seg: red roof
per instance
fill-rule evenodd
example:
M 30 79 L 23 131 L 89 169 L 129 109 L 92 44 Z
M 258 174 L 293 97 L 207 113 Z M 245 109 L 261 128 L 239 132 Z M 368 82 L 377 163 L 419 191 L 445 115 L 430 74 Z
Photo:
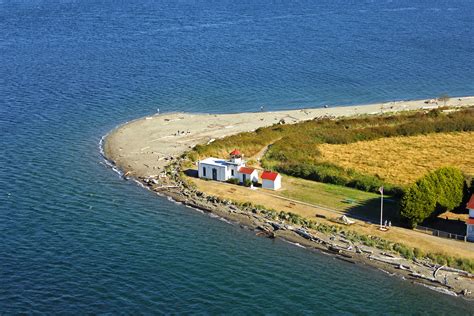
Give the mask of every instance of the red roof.
M 466 224 L 474 225 L 474 218 L 469 218 L 466 220 Z
M 472 195 L 466 206 L 469 209 L 474 209 L 474 194 L 472 194 Z
M 240 173 L 246 174 L 250 174 L 255 171 L 255 169 L 246 167 L 240 167 L 239 170 Z
M 265 171 L 264 171 L 261 176 L 262 179 L 271 180 L 271 181 L 275 181 L 275 180 L 279 174 L 277 172 Z
M 235 149 L 229 154 L 232 156 L 237 156 L 241 155 L 241 152 L 239 150 Z

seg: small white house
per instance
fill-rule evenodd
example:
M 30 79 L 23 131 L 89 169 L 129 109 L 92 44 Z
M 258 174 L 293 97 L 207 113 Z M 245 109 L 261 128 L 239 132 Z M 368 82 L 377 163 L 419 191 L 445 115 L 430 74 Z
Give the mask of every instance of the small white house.
M 262 187 L 266 189 L 277 190 L 281 188 L 281 176 L 279 173 L 275 172 L 268 171 L 264 171 L 261 176 L 262 180 Z
M 226 181 L 230 179 L 238 179 L 242 183 L 246 181 L 247 179 L 253 182 L 258 182 L 258 173 L 255 169 L 246 167 L 241 154 L 238 150 L 235 150 L 230 153 L 230 159 L 227 160 L 213 157 L 207 158 L 198 162 L 198 177 L 219 181 Z
M 239 170 L 238 174 L 239 182 L 244 183 L 245 183 L 246 180 L 249 180 L 254 183 L 258 183 L 258 171 L 255 169 L 247 167 L 240 167 Z
M 474 194 L 473 194 L 468 202 L 466 206 L 469 211 L 469 217 L 467 221 L 466 222 L 467 229 L 466 232 L 466 236 L 467 240 L 472 241 L 474 241 Z

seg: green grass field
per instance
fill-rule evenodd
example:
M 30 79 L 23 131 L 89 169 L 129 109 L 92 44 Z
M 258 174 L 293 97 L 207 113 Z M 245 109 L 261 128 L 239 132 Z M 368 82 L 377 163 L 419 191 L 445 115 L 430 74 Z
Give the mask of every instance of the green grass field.
M 275 194 L 288 198 L 312 204 L 319 205 L 333 209 L 340 210 L 356 217 L 368 218 L 377 221 L 380 215 L 380 194 L 366 192 L 346 187 L 285 176 L 283 182 L 283 189 L 275 192 Z M 394 224 L 398 222 L 398 217 L 399 201 L 389 196 L 384 198 L 384 218 L 391 220 Z

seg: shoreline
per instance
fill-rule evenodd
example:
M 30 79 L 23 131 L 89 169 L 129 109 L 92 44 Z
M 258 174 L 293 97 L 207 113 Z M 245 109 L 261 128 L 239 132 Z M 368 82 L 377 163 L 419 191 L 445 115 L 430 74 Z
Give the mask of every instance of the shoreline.
M 183 205 L 215 215 L 265 237 L 278 238 L 311 250 L 316 250 L 352 264 L 361 264 L 376 268 L 385 272 L 428 287 L 445 294 L 473 298 L 474 286 L 470 274 L 448 271 L 442 267 L 433 266 L 425 262 L 415 262 L 402 258 L 396 258 L 378 249 L 354 243 L 347 245 L 347 241 L 339 233 L 331 240 L 329 235 L 282 223 L 274 223 L 253 207 L 242 208 L 232 202 L 209 196 L 190 187 L 179 176 L 179 167 L 182 161 L 181 155 L 196 145 L 234 134 L 281 122 L 288 123 L 295 123 L 320 117 L 337 117 L 374 114 L 437 108 L 424 100 L 388 102 L 366 105 L 269 112 L 262 112 L 231 114 L 205 114 L 173 113 L 150 116 L 130 121 L 116 127 L 101 139 L 101 153 L 109 166 L 127 179 L 132 179 L 149 190 Z M 448 102 L 446 106 L 460 107 L 474 104 L 474 97 L 464 97 Z M 446 285 L 435 275 L 441 270 L 443 275 L 449 275 L 453 283 Z

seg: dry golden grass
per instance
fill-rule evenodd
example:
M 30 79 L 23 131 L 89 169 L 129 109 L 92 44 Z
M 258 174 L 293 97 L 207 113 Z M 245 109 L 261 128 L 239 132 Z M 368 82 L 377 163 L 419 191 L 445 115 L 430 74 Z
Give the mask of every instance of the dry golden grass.
M 471 152 L 474 138 L 474 132 L 458 132 L 456 133 L 444 133 L 402 137 L 383 138 L 371 141 L 365 141 L 342 145 L 322 144 L 318 146 L 324 160 L 346 168 L 351 168 L 365 174 L 377 175 L 387 182 L 400 185 L 410 184 L 430 171 L 443 166 L 452 166 L 457 167 L 467 174 L 474 174 L 474 156 Z

